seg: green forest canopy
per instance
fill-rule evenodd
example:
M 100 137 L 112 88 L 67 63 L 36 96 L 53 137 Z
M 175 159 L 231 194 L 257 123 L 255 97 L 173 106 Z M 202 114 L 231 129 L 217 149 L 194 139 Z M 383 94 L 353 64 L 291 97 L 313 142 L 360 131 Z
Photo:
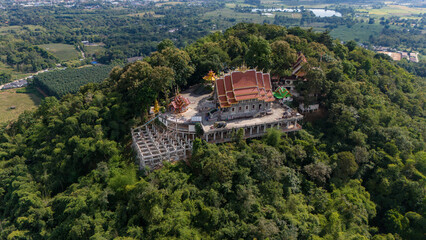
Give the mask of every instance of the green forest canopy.
M 74 95 L 67 95 L 60 99 L 47 97 L 36 111 L 22 114 L 16 122 L 1 128 L 0 145 L 0 239 L 237 239 L 423 239 L 426 207 L 425 190 L 426 170 L 424 102 L 424 79 L 413 76 L 394 63 L 367 50 L 333 41 L 328 35 L 296 28 L 288 29 L 272 25 L 239 24 L 223 33 L 216 33 L 200 39 L 182 50 L 165 41 L 147 60 L 112 69 L 108 79 L 100 84 L 89 83 Z M 319 99 L 324 109 L 324 117 L 303 124 L 304 130 L 289 135 L 272 130 L 262 139 L 246 141 L 237 135 L 232 143 L 213 145 L 196 139 L 191 159 L 174 165 L 166 163 L 164 167 L 147 175 L 137 171 L 130 148 L 129 129 L 139 122 L 155 99 L 168 97 L 176 85 L 182 87 L 199 82 L 208 71 L 237 66 L 245 62 L 251 67 L 259 66 L 278 74 L 292 63 L 298 51 L 303 52 L 308 59 L 308 82 L 296 87 L 305 94 L 321 94 Z

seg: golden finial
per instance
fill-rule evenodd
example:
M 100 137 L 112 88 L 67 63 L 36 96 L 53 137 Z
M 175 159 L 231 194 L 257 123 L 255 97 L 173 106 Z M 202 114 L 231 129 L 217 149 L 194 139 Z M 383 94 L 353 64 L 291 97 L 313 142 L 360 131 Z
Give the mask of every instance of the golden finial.
M 208 74 L 207 75 L 203 77 L 203 79 L 209 82 L 214 82 L 217 78 L 216 73 L 215 75 L 214 71 L 210 70 Z
M 237 71 L 244 72 L 245 72 L 250 69 L 244 64 L 246 63 L 244 63 L 239 67 L 238 66 Z
M 155 100 L 154 107 L 154 112 L 155 114 L 159 113 L 160 109 L 160 107 L 158 101 L 159 100 Z

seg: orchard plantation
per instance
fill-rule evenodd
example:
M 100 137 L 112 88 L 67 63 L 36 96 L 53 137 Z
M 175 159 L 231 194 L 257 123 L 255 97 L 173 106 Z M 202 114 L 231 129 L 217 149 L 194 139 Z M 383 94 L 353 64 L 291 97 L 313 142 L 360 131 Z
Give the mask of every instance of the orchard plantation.
M 76 93 L 80 87 L 88 83 L 99 83 L 103 81 L 108 75 L 112 68 L 112 66 L 106 65 L 99 65 L 101 66 L 86 67 L 74 69 L 57 70 L 39 74 L 34 77 L 34 85 L 50 96 L 60 97 L 69 93 Z
M 18 120 L 0 128 L 0 239 L 256 239 L 372 239 L 376 240 L 405 239 L 424 239 L 426 222 L 425 79 L 413 75 L 381 55 L 361 48 L 350 42 L 345 45 L 333 40 L 327 33 L 317 33 L 299 28 L 286 28 L 273 25 L 238 24 L 223 33 L 213 33 L 182 49 L 176 48 L 170 40 L 161 41 L 155 52 L 141 61 L 112 69 L 107 79 L 101 83 L 88 83 L 75 94 L 68 94 L 59 99 L 47 97 L 36 111 L 23 113 Z M 163 107 L 177 88 L 183 89 L 200 82 L 210 69 L 216 72 L 244 65 L 282 75 L 287 74 L 298 53 L 302 52 L 307 58 L 307 81 L 297 86 L 298 91 L 319 96 L 321 114 L 306 116 L 302 131 L 286 135 L 272 129 L 263 139 L 245 140 L 237 134 L 231 143 L 215 145 L 196 139 L 191 158 L 149 173 L 138 171 L 131 148 L 130 128 L 146 121 L 148 108 L 157 98 Z

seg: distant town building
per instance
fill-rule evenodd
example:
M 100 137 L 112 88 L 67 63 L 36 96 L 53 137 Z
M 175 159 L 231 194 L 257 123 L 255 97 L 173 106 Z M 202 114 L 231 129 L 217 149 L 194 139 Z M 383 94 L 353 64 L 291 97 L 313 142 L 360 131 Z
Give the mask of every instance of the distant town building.
M 413 52 L 409 53 L 408 52 L 404 52 L 398 51 L 400 52 L 386 51 L 378 51 L 376 52 L 381 53 L 389 56 L 395 61 L 399 61 L 403 59 L 407 59 L 409 61 L 415 62 L 419 62 L 418 57 L 418 53 Z
M 26 79 L 22 79 L 20 80 L 19 80 L 5 84 L 1 86 L 0 85 L 0 89 L 4 90 L 8 89 L 19 88 L 24 87 L 28 85 L 28 81 Z

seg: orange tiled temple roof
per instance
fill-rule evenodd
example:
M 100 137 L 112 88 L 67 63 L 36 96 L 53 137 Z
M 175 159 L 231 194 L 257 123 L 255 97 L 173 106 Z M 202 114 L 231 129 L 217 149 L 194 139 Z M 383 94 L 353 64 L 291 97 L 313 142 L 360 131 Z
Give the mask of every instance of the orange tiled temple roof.
M 255 70 L 249 70 L 244 72 L 239 71 L 235 71 L 221 77 L 215 81 L 216 87 L 216 91 L 220 107 L 225 108 L 244 100 L 256 99 L 268 102 L 275 101 L 272 92 L 272 87 L 269 73 L 258 72 Z

